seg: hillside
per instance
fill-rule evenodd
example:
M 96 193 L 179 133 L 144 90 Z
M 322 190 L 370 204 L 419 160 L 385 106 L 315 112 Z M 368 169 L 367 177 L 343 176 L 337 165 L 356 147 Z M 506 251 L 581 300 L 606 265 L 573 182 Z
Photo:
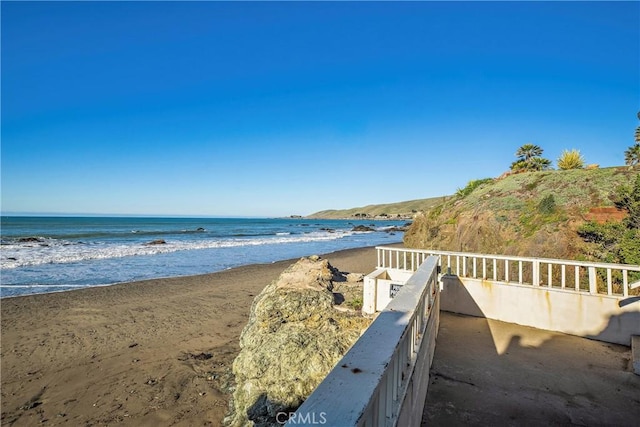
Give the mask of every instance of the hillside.
M 385 218 L 412 218 L 416 213 L 425 211 L 447 200 L 447 197 L 433 197 L 435 198 L 420 199 L 395 203 L 370 205 L 356 208 L 340 210 L 325 210 L 310 215 L 306 218 L 331 219 L 360 218 L 380 219 Z
M 522 173 L 491 181 L 469 191 L 459 191 L 457 195 L 417 215 L 404 238 L 405 245 L 409 247 L 496 254 L 582 259 L 589 258 L 590 249 L 577 234 L 577 228 L 587 220 L 606 220 L 619 221 L 624 214 L 612 208 L 614 194 L 618 185 L 631 183 L 640 172 L 626 167 L 614 167 L 589 170 L 547 171 Z

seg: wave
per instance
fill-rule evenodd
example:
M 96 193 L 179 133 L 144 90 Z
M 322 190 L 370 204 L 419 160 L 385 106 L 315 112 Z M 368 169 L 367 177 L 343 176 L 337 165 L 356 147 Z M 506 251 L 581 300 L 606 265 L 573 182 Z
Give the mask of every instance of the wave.
M 197 229 L 165 230 L 138 230 L 134 229 L 130 230 L 112 231 L 73 232 L 66 233 L 46 234 L 31 236 L 4 237 L 2 240 L 3 244 L 25 242 L 40 240 L 67 240 L 84 239 L 88 240 L 95 239 L 116 239 L 130 237 L 133 233 L 136 237 L 141 236 L 161 236 L 178 235 L 201 234 L 209 232 L 202 227 Z
M 1 269 L 13 269 L 21 267 L 48 264 L 64 264 L 95 260 L 100 260 L 133 256 L 147 256 L 182 251 L 276 244 L 284 244 L 342 239 L 355 233 L 345 231 L 338 233 L 314 232 L 305 234 L 289 235 L 280 234 L 274 237 L 254 238 L 239 238 L 168 241 L 164 244 L 147 245 L 142 242 L 126 243 L 112 243 L 66 244 L 62 241 L 48 240 L 46 246 L 41 245 L 39 241 L 26 244 L 6 244 L 2 246 L 0 251 L 2 255 L 0 265 Z
M 180 236 L 199 235 L 205 238 L 243 237 L 276 236 L 295 234 L 291 232 L 280 232 L 272 230 L 252 230 L 234 231 L 226 230 L 212 231 L 202 228 L 196 229 L 168 230 L 139 230 L 133 229 L 128 231 L 77 233 L 68 233 L 56 235 L 52 234 L 46 234 L 31 236 L 3 237 L 0 241 L 1 246 L 20 244 L 27 246 L 41 244 L 55 244 L 56 241 L 61 241 L 67 244 L 75 244 L 93 240 L 106 241 L 137 239 L 147 238 L 152 239 L 164 238 L 174 236 Z

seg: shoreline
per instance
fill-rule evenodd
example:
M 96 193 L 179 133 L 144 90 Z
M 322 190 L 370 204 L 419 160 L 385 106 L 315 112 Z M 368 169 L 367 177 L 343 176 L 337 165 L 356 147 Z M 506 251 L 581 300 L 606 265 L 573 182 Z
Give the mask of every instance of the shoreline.
M 173 276 L 165 276 L 129 281 L 88 285 L 18 285 L 14 287 L 25 287 L 29 288 L 36 287 L 71 287 L 71 289 L 66 289 L 46 292 L 15 295 L 0 296 L 0 301 L 6 301 L 10 299 L 32 297 L 43 295 L 72 292 L 79 292 L 83 290 L 105 287 L 123 286 L 155 281 L 176 280 L 190 278 L 205 277 L 211 275 L 251 266 L 267 266 L 283 262 L 293 263 L 299 259 L 299 257 L 263 263 L 259 263 L 245 264 L 233 267 L 229 267 L 223 270 L 201 273 Z M 402 246 L 403 242 L 398 242 L 385 245 L 379 245 L 360 247 L 356 248 L 342 249 L 324 254 L 318 254 L 324 258 L 331 256 L 339 256 L 344 252 L 356 251 L 362 249 L 373 249 L 377 246 Z M 315 254 L 304 255 L 310 256 Z
M 49 293 L 16 296 L 0 299 L 2 343 L 2 425 L 24 426 L 45 422 L 50 425 L 84 425 L 122 423 L 132 425 L 220 425 L 227 411 L 231 381 L 230 367 L 239 351 L 239 336 L 247 322 L 253 298 L 298 258 L 264 264 L 252 264 L 212 273 L 138 281 Z M 374 270 L 377 259 L 375 246 L 333 252 L 320 255 L 341 271 L 367 274 Z

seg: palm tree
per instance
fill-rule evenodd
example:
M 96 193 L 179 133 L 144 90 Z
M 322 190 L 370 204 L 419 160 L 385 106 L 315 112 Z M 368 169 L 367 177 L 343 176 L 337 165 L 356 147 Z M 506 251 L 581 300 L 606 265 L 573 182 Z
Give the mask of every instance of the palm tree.
M 529 143 L 522 145 L 516 152 L 515 155 L 528 163 L 531 158 L 539 156 L 542 154 L 543 150 L 542 148 L 536 145 Z
M 640 164 L 640 143 L 636 143 L 625 151 L 625 164 L 629 166 L 635 166 Z
M 516 171 L 537 171 L 549 169 L 551 168 L 551 161 L 540 157 L 543 151 L 542 148 L 534 144 L 529 143 L 522 146 L 517 150 L 515 154 L 519 159 L 511 164 L 511 170 Z
M 538 171 L 547 170 L 551 168 L 551 161 L 547 159 L 539 157 L 534 157 L 530 159 L 529 166 L 530 170 Z

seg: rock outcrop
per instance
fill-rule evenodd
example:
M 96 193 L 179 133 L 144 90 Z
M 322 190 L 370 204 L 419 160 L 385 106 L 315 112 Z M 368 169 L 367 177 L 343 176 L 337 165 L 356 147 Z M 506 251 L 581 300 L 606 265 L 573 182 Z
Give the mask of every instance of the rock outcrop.
M 166 241 L 163 239 L 159 239 L 151 241 L 150 241 L 144 244 L 147 245 L 162 245 L 166 244 Z
M 315 256 L 301 259 L 282 273 L 280 277 L 270 284 L 255 298 L 248 323 L 240 337 L 241 350 L 233 365 L 236 382 L 231 415 L 226 419 L 227 424 L 233 426 L 277 426 L 284 419 L 282 413 L 293 411 L 306 399 L 357 339 L 371 321 L 357 312 L 345 313 L 334 308 L 335 297 L 332 291 L 334 281 L 346 282 L 346 278 L 326 261 Z
M 368 232 L 375 231 L 375 229 L 367 226 L 362 225 L 358 225 L 354 227 L 353 226 L 352 231 L 357 232 Z

